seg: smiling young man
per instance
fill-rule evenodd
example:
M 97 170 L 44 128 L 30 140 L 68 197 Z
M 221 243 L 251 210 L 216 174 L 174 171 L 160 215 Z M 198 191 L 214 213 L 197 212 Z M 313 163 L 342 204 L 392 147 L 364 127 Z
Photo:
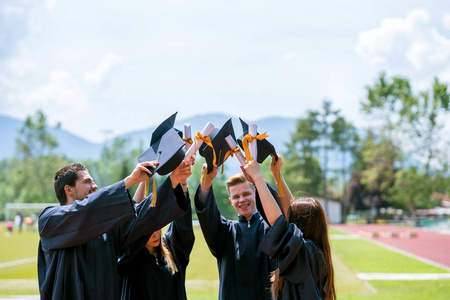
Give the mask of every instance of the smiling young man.
M 228 220 L 221 215 L 217 207 L 211 183 L 217 174 L 217 167 L 214 167 L 210 173 L 203 177 L 195 196 L 195 203 L 197 214 L 203 234 L 211 252 L 217 258 L 220 282 L 219 291 L 219 299 L 225 300 L 230 299 L 237 300 L 241 299 L 252 300 L 271 299 L 270 290 L 270 273 L 273 269 L 270 264 L 269 257 L 258 249 L 269 227 L 257 211 L 255 202 L 256 192 L 254 186 L 245 179 L 244 175 L 238 174 L 230 177 L 226 182 L 230 202 L 238 214 L 238 221 Z
M 139 163 L 128 177 L 114 184 L 97 191 L 97 187 L 85 166 L 80 163 L 73 163 L 63 167 L 55 173 L 54 180 L 55 193 L 61 205 L 46 207 L 39 216 L 39 230 L 40 238 L 38 254 L 38 274 L 41 299 L 100 299 L 120 299 L 120 288 L 117 264 L 120 251 L 143 235 L 150 234 L 184 214 L 190 208 L 178 179 L 183 167 L 182 162 L 157 189 L 158 200 L 155 207 L 151 207 L 152 195 L 146 198 L 136 211 L 128 190 L 131 186 L 148 178 L 149 167 L 154 168 L 159 164 L 157 161 Z

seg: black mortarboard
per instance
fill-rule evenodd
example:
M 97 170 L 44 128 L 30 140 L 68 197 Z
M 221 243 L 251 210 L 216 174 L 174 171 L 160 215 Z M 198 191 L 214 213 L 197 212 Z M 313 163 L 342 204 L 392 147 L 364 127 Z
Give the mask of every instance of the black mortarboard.
M 181 132 L 175 129 L 174 127 L 175 118 L 177 113 L 175 113 L 159 125 L 153 132 L 149 148 L 137 158 L 139 162 L 141 162 L 158 160 L 159 164 L 155 170 L 151 169 L 152 173 L 156 172 L 161 175 L 165 175 L 173 171 L 181 163 L 185 156 L 185 152 L 183 148 L 185 144 L 180 134 Z
M 278 160 L 278 156 L 274 147 L 267 139 L 263 139 L 261 140 L 257 140 L 257 162 L 261 164 L 269 155 L 274 156 L 276 161 Z M 242 140 L 248 132 L 248 124 L 244 122 L 241 118 L 238 119 L 240 120 L 242 127 L 243 131 L 243 135 L 239 138 L 238 139 L 238 143 L 241 148 L 244 149 L 242 144 Z
M 225 138 L 230 135 L 235 139 L 235 136 L 233 128 L 231 118 L 219 129 L 215 127 L 209 135 L 215 153 L 216 159 L 216 165 L 219 166 L 227 159 L 230 154 L 226 155 L 231 149 L 227 142 L 226 142 Z M 203 142 L 199 150 L 199 154 L 206 159 L 207 167 L 207 173 L 210 173 L 213 168 L 213 163 L 214 157 L 213 150 L 210 146 Z

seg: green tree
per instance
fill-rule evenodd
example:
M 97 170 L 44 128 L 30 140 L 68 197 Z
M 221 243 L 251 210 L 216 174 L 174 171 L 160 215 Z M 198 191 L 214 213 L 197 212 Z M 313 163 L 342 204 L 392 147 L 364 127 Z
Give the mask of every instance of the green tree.
M 388 157 L 392 166 L 379 169 L 369 163 L 370 168 L 365 171 L 362 179 L 371 188 L 378 186 L 385 199 L 395 206 L 407 208 L 413 216 L 417 208 L 427 208 L 428 204 L 433 204 L 430 199 L 434 188 L 438 188 L 437 182 L 442 182 L 448 173 L 442 172 L 448 164 L 448 154 L 447 147 L 449 140 L 449 135 L 444 133 L 445 120 L 448 119 L 450 97 L 447 84 L 442 83 L 435 77 L 431 89 L 414 94 L 408 79 L 398 76 L 388 79 L 383 72 L 373 86 L 366 87 L 368 92 L 367 99 L 361 103 L 363 111 L 378 120 L 379 125 L 377 133 L 383 139 L 389 142 L 392 151 L 388 151 L 385 156 L 377 155 L 381 162 Z M 379 150 L 371 150 L 373 154 L 386 150 L 386 144 L 382 143 Z M 376 177 L 387 181 L 375 185 Z M 398 153 L 394 156 L 388 154 L 388 153 Z M 364 159 L 371 158 L 367 154 Z M 415 191 L 414 196 L 410 191 Z M 418 187 L 422 187 L 419 192 Z
M 324 99 L 321 111 L 308 111 L 307 118 L 298 120 L 296 131 L 292 134 L 291 141 L 287 145 L 287 151 L 285 155 L 286 166 L 284 168 L 286 180 L 289 182 L 290 187 L 293 192 L 300 191 L 315 195 L 322 195 L 325 201 L 324 210 L 328 213 L 328 200 L 331 188 L 329 187 L 338 182 L 335 178 L 329 178 L 329 151 L 337 149 L 346 152 L 348 142 L 345 138 L 350 135 L 351 128 L 340 115 L 339 110 L 332 109 L 332 102 Z
M 341 202 L 343 206 L 342 212 L 344 217 L 347 213 L 348 209 L 348 203 L 346 195 L 347 187 L 348 177 L 350 170 L 347 160 L 348 156 L 354 157 L 356 153 L 360 147 L 361 142 L 355 127 L 350 123 L 346 121 L 344 117 L 340 116 L 331 124 L 333 130 L 331 138 L 336 148 L 340 151 L 341 155 L 341 169 L 336 172 L 341 174 L 342 193 Z
M 368 97 L 362 103 L 363 111 L 373 116 L 379 120 L 385 120 L 381 123 L 380 130 L 389 136 L 403 151 L 424 162 L 424 169 L 426 174 L 430 175 L 432 163 L 438 168 L 448 160 L 447 154 L 445 143 L 449 141 L 448 135 L 443 134 L 445 121 L 449 116 L 450 95 L 448 91 L 448 85 L 441 82 L 435 77 L 431 89 L 414 94 L 408 79 L 396 75 L 391 79 L 387 79 L 383 72 L 373 86 L 367 86 Z
M 99 160 L 89 160 L 84 162 L 97 185 L 101 188 L 115 183 L 125 178 L 131 173 L 138 162 L 137 159 L 144 151 L 142 143 L 135 149 L 128 149 L 129 141 L 127 138 L 122 138 L 118 137 L 104 143 Z M 165 176 L 161 177 L 156 175 L 156 182 L 161 183 L 165 178 Z M 130 188 L 130 194 L 133 195 L 138 185 L 136 185 Z
M 368 204 L 371 208 L 375 208 L 385 201 L 389 200 L 386 196 L 394 183 L 396 170 L 395 167 L 395 162 L 399 160 L 400 155 L 392 141 L 386 138 L 381 138 L 377 140 L 373 134 L 369 133 L 362 150 L 362 155 L 365 161 L 365 169 L 361 171 L 362 176 L 361 183 L 367 187 L 369 199 L 366 199 L 366 205 Z
M 431 197 L 433 190 L 432 178 L 417 169 L 417 167 L 412 167 L 407 169 L 398 171 L 395 175 L 395 182 L 389 193 L 389 198 L 395 207 L 409 210 L 414 219 L 416 218 L 416 208 L 430 208 L 440 204 L 436 200 L 432 200 Z
M 109 144 L 108 140 L 104 145 L 101 152 L 100 160 L 97 161 L 95 165 L 96 181 L 99 186 L 104 187 L 112 184 L 123 179 L 124 178 L 129 175 L 137 162 L 136 159 L 137 156 L 133 157 L 136 163 L 131 163 L 130 150 L 126 148 L 129 143 L 126 138 L 114 138 Z
M 27 118 L 18 133 L 18 137 L 16 141 L 17 156 L 3 162 L 3 169 L 5 188 L 1 193 L 5 202 L 17 202 L 21 203 L 30 202 L 56 202 L 52 181 L 55 171 L 63 165 L 67 163 L 67 159 L 53 153 L 58 146 L 57 140 L 50 134 L 45 115 L 42 111 L 37 111 L 35 115 Z
M 324 100 L 322 104 L 322 112 L 318 113 L 319 125 L 321 136 L 322 149 L 321 149 L 323 157 L 322 165 L 323 179 L 323 195 L 325 202 L 324 208 L 326 213 L 328 210 L 328 159 L 328 152 L 334 148 L 333 141 L 333 124 L 339 116 L 339 110 L 333 110 L 331 101 Z
M 18 156 L 26 160 L 35 157 L 49 155 L 57 148 L 58 144 L 57 140 L 50 134 L 44 113 L 39 109 L 34 116 L 28 116 L 19 131 L 19 136 L 16 140 L 16 147 Z M 55 128 L 60 128 L 60 123 Z
M 294 196 L 299 196 L 299 193 L 308 193 L 314 195 L 320 195 L 322 188 L 322 170 L 320 166 L 319 161 L 316 156 L 319 148 L 317 143 L 320 133 L 318 126 L 317 113 L 310 111 L 307 118 L 298 120 L 296 130 L 291 136 L 291 140 L 287 145 L 287 151 L 283 155 L 283 159 L 285 163 L 283 167 L 283 174 Z
M 437 171 L 434 176 L 432 182 L 432 188 L 433 192 L 439 193 L 447 195 L 450 195 L 450 183 L 449 168 L 448 164 L 445 164 L 442 168 L 442 170 Z

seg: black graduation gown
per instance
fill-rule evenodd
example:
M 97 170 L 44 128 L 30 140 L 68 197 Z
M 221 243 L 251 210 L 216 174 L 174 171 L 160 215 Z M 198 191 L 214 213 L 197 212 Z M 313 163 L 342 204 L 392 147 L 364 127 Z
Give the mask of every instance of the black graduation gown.
M 260 213 L 265 222 L 270 225 L 265 214 L 261 201 L 258 190 L 256 188 L 255 199 L 256 207 L 257 209 Z M 283 208 L 282 207 L 280 198 L 279 198 L 277 189 L 272 185 L 268 183 L 266 184 L 270 192 L 274 198 L 281 210 L 284 215 L 283 210 Z
M 41 299 L 120 299 L 120 288 L 117 267 L 118 252 L 144 234 L 150 234 L 182 215 L 188 208 L 180 185 L 173 189 L 169 177 L 163 184 L 157 190 L 158 200 L 155 207 L 150 208 L 152 195 L 144 200 L 136 217 L 131 198 L 122 181 L 91 194 L 81 201 L 75 201 L 72 205 L 49 207 L 43 210 L 39 217 L 39 226 L 40 240 L 38 254 L 38 274 Z
M 270 273 L 273 269 L 270 265 L 269 257 L 259 250 L 259 246 L 264 237 L 265 233 L 269 227 L 257 211 L 249 221 L 240 215 L 238 222 L 225 219 L 218 210 L 212 188 L 209 194 L 207 202 L 204 208 L 200 200 L 199 187 L 195 196 L 195 205 L 200 225 L 206 241 L 212 254 L 216 257 L 218 265 L 220 282 L 219 293 L 219 299 L 224 300 L 240 300 L 238 299 L 253 300 L 271 299 L 270 292 Z
M 157 259 L 149 252 L 145 246 L 151 235 L 146 235 L 129 246 L 119 260 L 119 272 L 123 278 L 121 297 L 122 300 L 134 299 L 145 300 L 161 299 L 168 300 L 183 300 L 187 299 L 186 295 L 185 282 L 186 269 L 189 262 L 189 257 L 193 247 L 195 239 L 192 224 L 192 212 L 189 205 L 188 211 L 181 217 L 172 221 L 163 238 L 164 243 L 171 253 L 178 270 L 173 276 L 162 258 Z
M 280 216 L 269 230 L 260 247 L 261 250 L 275 260 L 277 265 L 280 269 L 280 276 L 285 279 L 285 293 L 276 299 L 322 299 L 320 295 L 325 293 L 324 289 L 327 277 L 326 266 L 320 249 L 310 240 L 303 239 L 303 233 L 298 229 L 296 225 L 288 222 L 284 216 Z

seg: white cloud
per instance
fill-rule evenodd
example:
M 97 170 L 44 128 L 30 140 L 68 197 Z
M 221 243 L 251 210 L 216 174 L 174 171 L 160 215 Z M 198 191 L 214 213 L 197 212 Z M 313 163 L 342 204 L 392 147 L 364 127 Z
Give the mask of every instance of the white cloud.
M 13 55 L 16 50 L 17 52 L 17 43 L 24 38 L 27 34 L 27 19 L 29 15 L 28 9 L 24 6 L 18 1 L 17 5 L 13 5 L 5 4 L 5 1 L 0 1 L 0 60 L 3 60 Z
M 92 70 L 93 71 L 86 72 L 84 78 L 86 83 L 91 84 L 99 84 L 106 80 L 106 79 L 110 74 L 114 67 L 122 61 L 122 57 L 116 54 L 112 53 L 107 55 L 106 55 L 96 69 Z
M 57 2 L 57 0 L 48 0 L 44 1 L 46 2 L 46 7 L 49 12 L 51 12 L 55 6 Z
M 37 65 L 35 61 L 31 59 L 27 58 L 21 58 L 15 57 L 10 59 L 4 64 L 6 64 L 9 72 L 9 75 L 14 77 L 15 78 L 22 78 L 27 74 L 31 73 L 37 69 Z
M 450 30 L 450 13 L 446 13 L 445 15 L 444 13 L 443 20 L 443 25 L 446 29 Z
M 3 7 L 2 11 L 3 15 L 7 16 L 10 15 L 16 15 L 22 17 L 24 14 L 24 8 L 22 7 L 15 6 L 11 5 L 7 5 Z
M 438 77 L 440 81 L 445 83 L 450 84 L 450 67 L 448 64 L 445 69 L 444 69 L 436 75 Z M 450 125 L 450 122 L 449 123 Z
M 19 118 L 23 118 L 27 115 L 32 114 L 39 109 L 44 111 L 51 125 L 60 122 L 64 123 L 68 120 L 78 118 L 82 115 L 86 115 L 91 108 L 86 94 L 80 87 L 77 81 L 68 71 L 52 71 L 47 81 L 44 85 L 29 89 L 30 82 L 28 77 L 22 80 L 18 77 L 4 76 L 9 79 L 6 83 L 2 78 L 2 74 L 0 74 L 0 83 L 8 87 L 8 91 L 4 96 L 4 101 L 0 107 L 10 115 Z
M 383 20 L 380 27 L 360 33 L 356 51 L 373 66 L 386 67 L 384 66 L 405 67 L 411 66 L 418 71 L 439 67 L 446 63 L 450 60 L 450 40 L 442 35 L 438 33 L 436 29 L 431 27 L 429 23 L 429 15 L 427 11 L 423 9 L 417 9 L 410 12 L 405 19 L 391 18 Z
M 72 76 L 68 71 L 53 71 L 50 75 L 47 85 L 36 88 L 24 97 L 24 104 L 32 106 L 45 106 L 52 107 L 50 106 L 66 107 L 66 110 L 72 110 L 74 109 L 79 112 L 86 111 L 88 108 L 87 97 L 78 85 L 77 81 Z
M 290 60 L 294 58 L 295 56 L 296 55 L 292 52 L 288 52 L 290 53 L 286 53 L 284 56 L 284 60 Z

